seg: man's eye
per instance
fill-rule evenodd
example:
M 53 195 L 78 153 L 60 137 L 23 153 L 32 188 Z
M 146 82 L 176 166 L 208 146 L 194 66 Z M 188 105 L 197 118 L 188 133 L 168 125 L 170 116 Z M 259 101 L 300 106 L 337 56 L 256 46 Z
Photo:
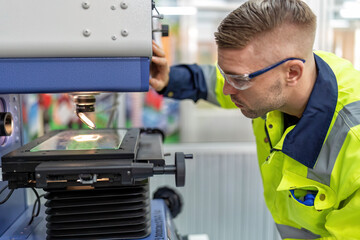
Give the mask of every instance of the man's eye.
M 246 82 L 248 81 L 241 77 L 235 77 L 237 78 L 233 78 L 233 81 L 237 83 L 241 83 Z

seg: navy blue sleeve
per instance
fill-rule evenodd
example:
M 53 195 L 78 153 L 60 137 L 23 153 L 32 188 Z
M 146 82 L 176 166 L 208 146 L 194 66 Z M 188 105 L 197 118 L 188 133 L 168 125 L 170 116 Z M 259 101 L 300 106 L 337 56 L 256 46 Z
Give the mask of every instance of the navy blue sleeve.
M 196 64 L 190 65 L 178 65 L 170 67 L 170 75 L 169 82 L 168 86 L 159 93 L 164 95 L 164 96 L 176 99 L 191 99 L 195 102 L 201 99 L 206 99 L 207 95 L 207 88 L 205 79 L 201 68 Z

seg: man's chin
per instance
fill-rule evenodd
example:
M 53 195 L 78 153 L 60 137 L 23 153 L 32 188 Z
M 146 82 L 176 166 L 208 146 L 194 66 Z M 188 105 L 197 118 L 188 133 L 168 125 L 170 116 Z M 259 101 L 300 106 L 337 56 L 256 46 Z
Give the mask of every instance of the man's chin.
M 240 109 L 240 110 L 244 116 L 251 119 L 255 119 L 263 115 L 260 114 L 257 114 L 257 113 L 250 111 L 245 110 L 247 109 L 241 108 Z

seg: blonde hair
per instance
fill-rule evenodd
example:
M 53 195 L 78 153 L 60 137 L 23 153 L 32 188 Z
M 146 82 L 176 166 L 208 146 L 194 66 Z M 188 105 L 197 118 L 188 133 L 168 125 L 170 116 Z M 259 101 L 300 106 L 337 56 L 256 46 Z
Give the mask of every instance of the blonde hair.
M 311 45 L 313 45 L 316 29 L 316 17 L 307 4 L 301 0 L 250 0 L 229 14 L 220 24 L 218 28 L 218 32 L 215 32 L 215 39 L 219 48 L 244 48 L 252 40 L 257 36 L 264 33 L 270 32 L 286 23 L 294 25 L 303 31 L 303 36 L 307 38 L 311 38 Z

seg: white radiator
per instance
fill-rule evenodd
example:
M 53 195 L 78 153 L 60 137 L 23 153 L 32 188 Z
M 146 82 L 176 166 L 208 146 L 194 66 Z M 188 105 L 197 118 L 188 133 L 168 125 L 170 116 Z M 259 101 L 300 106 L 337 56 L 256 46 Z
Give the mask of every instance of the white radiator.
M 263 190 L 256 157 L 255 144 L 251 143 L 222 143 L 218 144 L 212 143 L 208 144 L 193 144 L 165 145 L 164 149 L 166 153 L 172 153 L 170 159 L 174 159 L 174 152 L 194 153 L 194 159 L 186 161 L 186 185 L 182 188 L 176 188 L 183 196 L 184 204 L 182 213 L 175 219 L 175 223 L 181 235 L 194 234 L 208 234 L 210 240 L 275 240 L 280 239 L 273 220 L 265 205 L 263 198 Z M 159 187 L 164 186 L 174 187 L 175 183 L 174 176 L 156 176 L 151 178 L 150 186 L 152 191 Z

